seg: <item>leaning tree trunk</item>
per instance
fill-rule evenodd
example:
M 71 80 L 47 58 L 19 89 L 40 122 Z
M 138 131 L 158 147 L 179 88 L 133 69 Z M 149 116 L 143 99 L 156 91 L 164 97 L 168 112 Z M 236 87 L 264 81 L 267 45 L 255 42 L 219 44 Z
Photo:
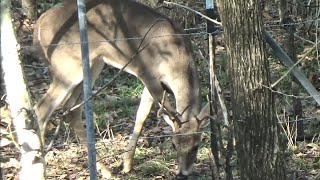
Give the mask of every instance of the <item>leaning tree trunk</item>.
M 30 100 L 24 80 L 22 70 L 21 63 L 18 56 L 17 49 L 17 44 L 11 20 L 10 9 L 10 0 L 2 0 L 1 5 L 1 39 L 0 43 L 1 55 L 1 65 L 4 82 L 6 87 L 7 101 L 9 105 L 10 113 L 17 137 L 21 155 L 20 163 L 21 169 L 19 176 L 19 180 L 30 180 L 28 179 L 40 180 L 45 179 L 45 163 L 42 149 L 39 137 L 36 132 L 32 129 L 32 125 L 35 121 L 30 118 L 30 112 L 32 109 L 30 105 Z
M 235 125 L 236 146 L 239 171 L 241 179 L 246 180 L 268 179 L 273 180 L 280 180 L 285 179 L 285 174 L 282 156 L 282 148 L 280 140 L 278 123 L 274 111 L 274 102 L 272 92 L 266 87 L 270 87 L 270 80 L 269 65 L 265 51 L 265 45 L 262 33 L 262 21 L 260 13 L 259 0 L 232 0 L 228 1 L 222 0 L 218 0 L 218 8 L 224 29 L 224 33 L 229 61 L 229 72 L 232 96 L 231 94 L 233 116 Z

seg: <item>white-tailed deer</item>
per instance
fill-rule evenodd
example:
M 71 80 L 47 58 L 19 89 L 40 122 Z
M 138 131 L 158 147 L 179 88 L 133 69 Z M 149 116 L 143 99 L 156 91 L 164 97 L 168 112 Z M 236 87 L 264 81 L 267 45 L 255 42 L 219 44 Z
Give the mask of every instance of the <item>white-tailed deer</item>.
M 201 140 L 201 129 L 207 121 L 208 105 L 200 111 L 199 83 L 197 70 L 193 58 L 190 40 L 182 34 L 183 30 L 170 19 L 139 3 L 128 0 L 89 0 L 86 5 L 91 73 L 94 82 L 105 64 L 120 68 L 124 67 L 133 56 L 133 58 L 124 70 L 140 79 L 145 87 L 142 94 L 136 118 L 134 129 L 127 148 L 127 152 L 124 156 L 124 172 L 129 172 L 132 168 L 133 158 L 138 137 L 154 102 L 159 103 L 165 102 L 163 108 L 166 120 L 173 129 L 173 143 L 177 152 L 177 178 L 186 178 L 192 170 L 192 166 L 195 161 L 199 144 Z M 39 121 L 39 126 L 43 143 L 47 121 L 59 105 L 67 109 L 76 104 L 81 96 L 83 75 L 81 64 L 81 53 L 79 39 L 79 32 L 76 0 L 68 0 L 64 3 L 49 10 L 40 17 L 36 24 L 34 35 L 34 43 L 39 49 L 40 55 L 48 61 L 53 80 L 47 92 L 35 106 L 35 111 Z M 82 122 L 82 108 L 78 108 L 67 115 L 66 119 L 71 125 L 81 142 L 86 142 L 85 131 Z M 172 108 L 166 98 L 166 92 L 174 95 L 176 108 Z M 109 171 L 99 162 L 97 167 L 104 170 L 105 175 L 110 176 Z

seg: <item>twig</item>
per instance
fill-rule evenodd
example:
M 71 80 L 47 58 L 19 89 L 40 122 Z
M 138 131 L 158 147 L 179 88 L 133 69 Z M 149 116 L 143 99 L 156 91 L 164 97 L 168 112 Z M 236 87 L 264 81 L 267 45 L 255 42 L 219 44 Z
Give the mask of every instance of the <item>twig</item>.
M 269 89 L 272 93 L 276 93 L 281 95 L 289 97 L 302 98 L 306 99 L 309 98 L 313 98 L 313 96 L 299 96 L 291 94 L 284 93 L 280 91 L 276 90 L 274 90 L 274 88 L 261 84 L 257 83 L 259 86 Z
M 164 110 L 164 105 L 166 97 L 166 89 L 163 93 L 163 97 L 162 98 L 161 103 L 159 103 L 160 107 L 158 111 L 157 112 L 157 117 L 161 117 L 162 114 Z
M 296 34 L 294 34 L 295 37 L 307 42 L 313 45 L 316 43 L 307 39 L 303 38 L 300 36 Z
M 173 2 L 163 1 L 164 4 L 169 5 L 174 5 L 188 10 L 194 12 L 194 13 L 199 15 L 204 18 L 220 26 L 222 26 L 222 23 L 207 16 L 201 13 L 186 6 L 178 4 Z
M 271 88 L 273 88 L 282 80 L 292 71 L 292 69 L 296 67 L 300 62 L 304 60 L 307 56 L 308 55 L 315 49 L 316 49 L 317 46 L 320 45 L 320 40 L 318 43 L 314 45 L 311 49 L 304 54 L 303 57 L 298 60 L 294 65 L 290 67 L 286 73 L 282 76 L 274 83 L 271 86 Z
M 46 153 L 47 152 L 52 148 L 55 138 L 56 139 L 59 132 L 60 128 L 62 124 L 62 120 L 60 120 L 58 126 L 56 128 L 52 138 L 49 144 L 46 149 Z
M 16 141 L 15 137 L 11 128 L 11 124 L 12 123 L 8 124 L 9 133 L 9 137 L 14 145 L 15 145 L 16 148 L 20 150 L 18 151 L 21 151 L 21 147 L 17 141 Z
M 224 96 L 219 82 L 216 76 L 215 77 L 215 85 L 214 83 L 217 92 L 218 100 L 219 100 L 222 112 L 224 121 L 224 125 L 229 128 L 230 128 L 229 120 L 228 115 L 228 111 L 226 105 Z M 218 113 L 217 116 L 218 118 Z
M 37 68 L 40 69 L 46 69 L 47 67 L 42 66 L 30 65 L 24 64 L 23 66 L 25 67 L 37 69 Z

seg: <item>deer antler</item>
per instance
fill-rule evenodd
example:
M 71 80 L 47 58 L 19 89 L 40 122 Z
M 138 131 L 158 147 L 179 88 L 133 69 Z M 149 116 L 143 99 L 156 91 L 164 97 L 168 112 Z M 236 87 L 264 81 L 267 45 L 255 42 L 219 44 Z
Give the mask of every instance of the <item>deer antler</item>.
M 166 102 L 167 96 L 166 98 L 167 93 L 166 89 L 163 93 L 163 95 L 161 101 L 159 102 L 160 108 L 157 113 L 157 115 L 159 118 L 164 111 L 165 111 L 165 114 L 167 114 L 172 122 L 176 122 L 177 123 L 179 127 L 181 127 L 183 123 L 180 118 L 182 116 L 174 109 L 173 109 L 169 102 Z

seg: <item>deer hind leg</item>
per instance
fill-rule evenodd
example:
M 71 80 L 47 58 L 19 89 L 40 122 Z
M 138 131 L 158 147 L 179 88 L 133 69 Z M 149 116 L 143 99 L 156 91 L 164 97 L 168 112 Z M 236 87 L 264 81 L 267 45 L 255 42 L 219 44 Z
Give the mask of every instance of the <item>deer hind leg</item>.
M 34 107 L 35 113 L 38 119 L 38 122 L 42 144 L 44 147 L 45 140 L 45 136 L 46 126 L 52 113 L 57 109 L 57 107 L 61 105 L 69 95 L 72 90 L 74 86 L 73 84 L 69 84 L 63 83 L 58 79 L 54 77 L 53 76 L 53 81 L 45 95 L 41 98 L 41 99 Z
M 68 113 L 65 118 L 65 121 L 70 124 L 70 125 L 79 139 L 81 144 L 83 144 L 86 148 L 87 146 L 87 141 L 86 132 L 82 122 L 82 115 L 83 107 L 81 106 Z M 65 104 L 64 109 L 68 109 L 82 102 L 83 100 L 82 91 L 83 93 L 83 83 L 80 83 L 73 91 L 73 93 Z M 100 163 L 101 158 L 97 153 L 96 155 L 97 165 L 97 169 L 101 171 L 102 176 L 107 179 L 111 178 L 111 173 L 109 169 L 101 162 Z M 96 63 L 92 65 L 91 69 L 92 75 L 92 86 L 100 73 L 102 69 L 104 64 L 100 62 L 96 62 Z
M 141 132 L 143 125 L 147 117 L 151 110 L 154 101 L 147 87 L 144 87 L 141 97 L 141 101 L 137 112 L 134 129 L 132 134 L 129 140 L 129 144 L 127 145 L 126 152 L 124 155 L 124 157 L 123 172 L 127 173 L 128 172 L 132 169 L 133 161 L 133 159 L 137 143 L 137 141 Z

